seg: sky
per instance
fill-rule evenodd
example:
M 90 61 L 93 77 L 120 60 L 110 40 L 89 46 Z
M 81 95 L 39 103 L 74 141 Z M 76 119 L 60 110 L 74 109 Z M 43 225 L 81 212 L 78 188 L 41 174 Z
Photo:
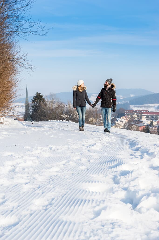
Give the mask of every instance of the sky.
M 33 66 L 33 71 L 23 70 L 20 75 L 21 80 L 19 85 L 18 92 L 19 96 L 25 96 L 25 88 L 27 87 L 30 96 L 38 92 L 47 95 L 51 93 L 70 92 L 79 79 L 83 79 L 89 93 L 98 93 L 103 86 L 104 82 L 107 78 L 112 78 L 117 90 L 118 89 L 142 88 L 154 92 L 159 92 L 159 4 L 158 0 L 136 0 L 132 1 L 122 0 L 97 0 L 57 0 L 35 0 L 29 13 L 35 21 L 40 21 L 49 31 L 46 36 L 30 36 L 27 40 L 23 39 L 20 40 L 20 45 L 23 53 L 27 53 L 27 57 L 29 61 Z

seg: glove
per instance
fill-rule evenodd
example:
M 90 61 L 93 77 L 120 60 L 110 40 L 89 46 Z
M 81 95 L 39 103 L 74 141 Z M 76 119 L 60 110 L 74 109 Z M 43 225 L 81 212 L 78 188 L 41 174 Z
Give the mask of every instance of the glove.
M 97 105 L 95 104 L 96 103 L 92 104 L 92 108 L 93 108 Z
M 112 111 L 115 112 L 116 110 L 116 106 L 113 106 Z

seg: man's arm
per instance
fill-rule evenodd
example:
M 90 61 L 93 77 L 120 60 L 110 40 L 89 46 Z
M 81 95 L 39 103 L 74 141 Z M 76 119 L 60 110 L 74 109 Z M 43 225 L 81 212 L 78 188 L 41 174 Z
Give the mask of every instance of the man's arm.
M 113 107 L 112 109 L 114 113 L 116 110 L 116 93 L 114 89 L 113 91 L 112 99 Z
M 94 103 L 95 104 L 92 104 L 93 109 L 100 100 L 102 95 L 102 89 L 101 91 L 98 95 Z

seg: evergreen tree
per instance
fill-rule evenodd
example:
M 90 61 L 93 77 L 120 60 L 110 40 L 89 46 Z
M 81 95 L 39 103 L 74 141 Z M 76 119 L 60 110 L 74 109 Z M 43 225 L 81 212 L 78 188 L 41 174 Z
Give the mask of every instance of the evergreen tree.
M 33 98 L 32 101 L 32 110 L 31 119 L 34 121 L 44 121 L 48 120 L 47 117 L 47 106 L 46 101 L 42 94 L 37 92 Z

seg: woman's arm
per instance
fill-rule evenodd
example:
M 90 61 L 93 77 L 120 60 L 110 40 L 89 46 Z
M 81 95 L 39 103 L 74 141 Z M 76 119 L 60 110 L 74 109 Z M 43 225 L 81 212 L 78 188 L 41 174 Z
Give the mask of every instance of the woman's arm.
M 77 91 L 73 91 L 73 107 L 76 108 L 76 101 Z
M 92 105 L 88 97 L 87 92 L 85 92 L 85 98 L 87 102 L 91 107 Z

